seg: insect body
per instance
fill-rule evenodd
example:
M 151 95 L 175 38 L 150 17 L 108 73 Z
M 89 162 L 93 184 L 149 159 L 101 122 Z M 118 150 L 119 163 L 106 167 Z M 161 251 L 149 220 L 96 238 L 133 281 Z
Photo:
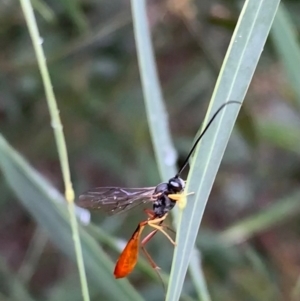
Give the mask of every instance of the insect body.
M 159 184 L 155 187 L 140 188 L 101 187 L 92 189 L 80 195 L 78 205 L 88 209 L 100 209 L 105 211 L 109 214 L 114 214 L 126 211 L 141 204 L 151 202 L 152 204 L 152 210 L 144 210 L 148 216 L 147 220 L 140 222 L 121 254 L 116 264 L 114 274 L 116 278 L 126 277 L 133 269 L 137 262 L 139 245 L 153 268 L 158 268 L 144 247 L 154 235 L 159 231 L 165 235 L 174 246 L 175 243 L 165 230 L 166 226 L 163 223 L 169 212 L 176 204 L 182 200 L 183 192 L 185 187 L 185 183 L 180 177 L 180 175 L 187 165 L 198 143 L 220 111 L 228 104 L 235 103 L 240 104 L 240 102 L 234 101 L 228 101 L 219 107 L 195 142 L 190 152 L 176 175 L 167 182 Z M 147 225 L 154 229 L 139 243 L 142 232 Z M 185 194 L 186 196 L 193 193 Z
M 138 257 L 138 252 L 140 237 L 146 225 L 150 226 L 155 229 L 147 235 L 141 242 L 141 248 L 153 268 L 158 268 L 144 247 L 147 242 L 159 231 L 166 235 L 173 245 L 176 244 L 164 230 L 162 224 L 168 213 L 175 205 L 180 198 L 180 194 L 184 189 L 185 183 L 178 175 L 165 183 L 160 183 L 157 187 L 147 188 L 133 188 L 129 189 L 110 187 L 102 187 L 93 189 L 80 196 L 78 204 L 82 207 L 90 209 L 104 209 L 110 214 L 115 214 L 132 208 L 140 204 L 148 202 L 152 202 L 152 210 L 145 210 L 148 216 L 147 220 L 140 223 L 118 259 L 114 272 L 116 278 L 126 277 L 133 269 L 136 264 Z

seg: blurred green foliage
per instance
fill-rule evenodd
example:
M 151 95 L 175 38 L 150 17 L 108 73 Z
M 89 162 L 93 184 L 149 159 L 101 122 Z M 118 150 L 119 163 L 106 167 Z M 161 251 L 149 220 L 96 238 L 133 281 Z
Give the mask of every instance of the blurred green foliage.
M 296 88 L 297 78 L 290 84 L 287 75 L 294 74 L 284 60 L 288 56 L 278 45 L 289 47 L 286 40 L 271 37 L 265 48 L 248 93 L 237 127 L 232 136 L 209 201 L 198 240 L 209 290 L 213 300 L 299 300 L 300 259 L 299 246 L 299 209 L 297 205 L 300 175 L 299 163 L 299 101 Z M 66 135 L 73 182 L 77 194 L 90 187 L 107 185 L 135 187 L 156 185 L 160 181 L 152 150 L 139 77 L 129 1 L 33 1 L 33 2 L 51 77 Z M 170 125 L 180 162 L 184 159 L 202 120 L 220 67 L 239 13 L 237 1 L 153 1 L 148 1 L 148 15 L 154 43 L 158 69 L 169 117 Z M 1 134 L 46 178 L 62 192 L 63 187 L 57 153 L 42 84 L 27 27 L 18 1 L 1 1 L 0 6 L 0 124 Z M 81 300 L 76 265 L 52 243 L 12 193 L 5 180 L 1 176 L 0 223 L 0 300 Z M 115 217 L 107 217 L 100 213 L 93 215 L 93 222 L 115 241 L 115 237 L 127 239 L 144 215 L 141 209 Z M 164 294 L 158 279 L 137 269 L 129 278 L 137 290 L 147 300 L 160 300 Z M 173 251 L 172 246 L 160 234 L 147 245 L 149 252 L 165 273 L 169 272 Z M 298 34 L 300 6 L 297 1 L 286 1 L 286 16 Z M 109 242 L 99 234 L 98 242 L 114 261 L 118 254 Z M 95 282 L 91 282 L 91 300 L 104 300 Z M 185 288 L 190 296 L 195 296 L 189 277 Z M 247 217 L 246 223 L 240 221 Z

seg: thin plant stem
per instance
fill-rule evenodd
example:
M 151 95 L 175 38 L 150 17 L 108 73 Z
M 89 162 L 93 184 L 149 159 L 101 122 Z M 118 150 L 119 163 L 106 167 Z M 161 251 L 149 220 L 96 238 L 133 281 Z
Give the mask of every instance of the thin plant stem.
M 86 301 L 90 301 L 88 288 L 81 247 L 77 222 L 75 212 L 74 200 L 75 196 L 71 180 L 66 143 L 63 132 L 63 127 L 60 119 L 59 112 L 53 90 L 42 46 L 43 40 L 40 36 L 35 18 L 30 0 L 20 0 L 23 11 L 36 55 L 46 95 L 47 102 L 51 118 L 51 125 L 53 129 L 59 156 L 60 163 L 65 187 L 65 197 L 68 203 L 69 214 L 70 216 L 70 221 L 75 249 L 77 265 L 78 265 L 83 298 Z

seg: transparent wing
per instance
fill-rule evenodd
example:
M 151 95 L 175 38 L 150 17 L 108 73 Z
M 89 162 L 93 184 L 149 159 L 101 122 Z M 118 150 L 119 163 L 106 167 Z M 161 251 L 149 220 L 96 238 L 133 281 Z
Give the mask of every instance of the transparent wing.
M 86 192 L 79 196 L 79 200 L 77 205 L 84 208 L 92 210 L 102 210 L 106 212 L 111 215 L 126 211 L 144 203 L 148 202 L 153 201 L 152 197 L 155 189 L 155 187 L 139 188 L 130 188 L 108 187 L 99 187 L 90 190 Z

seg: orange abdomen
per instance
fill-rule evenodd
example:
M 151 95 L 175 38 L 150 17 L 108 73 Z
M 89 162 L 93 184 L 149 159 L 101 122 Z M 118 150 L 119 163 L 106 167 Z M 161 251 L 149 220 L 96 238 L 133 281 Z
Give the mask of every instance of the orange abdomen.
M 136 231 L 125 247 L 118 260 L 115 267 L 114 274 L 115 278 L 120 278 L 125 277 L 130 273 L 131 273 L 135 266 L 137 262 L 138 257 L 139 239 L 140 231 Z

